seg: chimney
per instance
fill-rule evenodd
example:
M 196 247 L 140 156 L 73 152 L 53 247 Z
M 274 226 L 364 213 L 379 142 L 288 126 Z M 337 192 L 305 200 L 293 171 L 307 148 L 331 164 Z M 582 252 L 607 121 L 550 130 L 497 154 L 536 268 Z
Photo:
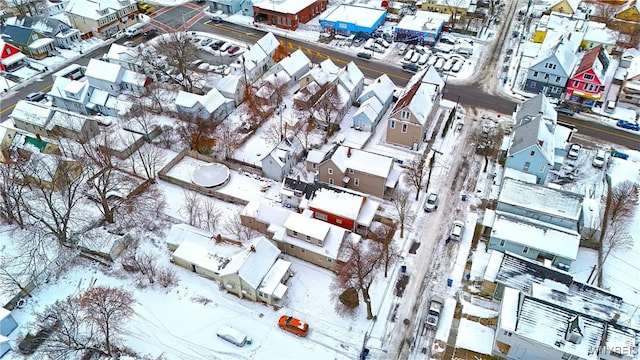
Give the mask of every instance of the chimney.
M 347 152 L 347 157 L 350 158 L 351 156 L 351 149 L 352 148 L 348 147 Z
M 544 141 L 542 140 L 538 140 L 538 145 L 542 147 L 544 143 Z
M 250 248 L 251 253 L 252 252 L 256 252 L 256 249 L 254 245 L 251 245 Z
M 297 181 L 300 182 L 300 174 L 298 174 L 297 177 Z

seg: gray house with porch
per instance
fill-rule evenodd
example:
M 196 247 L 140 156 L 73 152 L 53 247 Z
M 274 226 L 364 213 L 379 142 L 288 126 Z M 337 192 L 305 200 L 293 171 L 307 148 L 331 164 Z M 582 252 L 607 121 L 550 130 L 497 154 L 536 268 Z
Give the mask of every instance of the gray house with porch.
M 576 56 L 573 42 L 563 34 L 548 34 L 538 54 L 532 61 L 527 73 L 526 83 L 523 90 L 532 93 L 541 93 L 553 98 L 560 99 L 568 81 L 578 60 Z

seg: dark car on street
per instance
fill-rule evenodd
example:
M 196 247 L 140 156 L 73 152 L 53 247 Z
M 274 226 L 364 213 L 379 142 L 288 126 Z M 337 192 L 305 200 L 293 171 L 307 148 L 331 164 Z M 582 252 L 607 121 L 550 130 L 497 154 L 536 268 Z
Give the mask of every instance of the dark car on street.
M 367 52 L 360 52 L 356 55 L 359 57 L 365 59 L 371 59 L 372 56 L 371 53 Z
M 153 38 L 158 35 L 158 31 L 156 28 L 152 28 L 152 29 L 147 30 L 142 33 L 143 36 L 150 39 Z
M 413 72 L 417 72 L 420 70 L 419 66 L 413 63 L 406 63 L 402 65 L 402 69 L 408 71 Z

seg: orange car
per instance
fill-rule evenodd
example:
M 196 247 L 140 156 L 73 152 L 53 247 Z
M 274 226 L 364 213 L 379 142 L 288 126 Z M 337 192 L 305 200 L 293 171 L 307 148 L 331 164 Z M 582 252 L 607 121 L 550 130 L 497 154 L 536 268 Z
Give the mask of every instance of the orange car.
M 288 331 L 296 335 L 303 337 L 307 336 L 309 325 L 305 323 L 296 318 L 286 315 L 284 315 L 279 318 L 278 325 L 281 329 Z

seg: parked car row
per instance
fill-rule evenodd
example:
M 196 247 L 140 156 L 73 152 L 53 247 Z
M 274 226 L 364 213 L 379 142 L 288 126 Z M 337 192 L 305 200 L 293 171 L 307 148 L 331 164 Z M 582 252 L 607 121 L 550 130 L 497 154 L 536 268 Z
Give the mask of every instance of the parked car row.
M 464 64 L 465 60 L 461 58 L 453 57 L 446 57 L 436 54 L 431 54 L 430 52 L 420 53 L 415 50 L 408 50 L 403 59 L 403 69 L 408 64 L 414 64 L 418 66 L 426 66 L 424 65 L 433 66 L 437 71 L 446 72 L 459 72 Z
M 192 37 L 192 41 L 201 47 L 209 47 L 213 50 L 230 55 L 240 54 L 241 50 L 240 46 L 234 45 L 233 43 L 227 42 L 223 40 L 211 38 L 209 37 L 202 39 L 196 37 Z

